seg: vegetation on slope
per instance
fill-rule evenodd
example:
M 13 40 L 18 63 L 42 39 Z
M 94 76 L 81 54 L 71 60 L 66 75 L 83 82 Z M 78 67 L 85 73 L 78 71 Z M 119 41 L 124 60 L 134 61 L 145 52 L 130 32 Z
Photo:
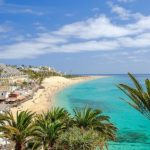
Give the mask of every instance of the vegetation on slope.
M 31 79 L 35 81 L 40 84 L 42 83 L 43 79 L 44 79 L 51 76 L 59 76 L 62 74 L 52 71 L 45 70 L 37 72 L 30 69 L 24 69 L 20 71 L 24 72 L 25 75 L 26 73 L 29 77 Z

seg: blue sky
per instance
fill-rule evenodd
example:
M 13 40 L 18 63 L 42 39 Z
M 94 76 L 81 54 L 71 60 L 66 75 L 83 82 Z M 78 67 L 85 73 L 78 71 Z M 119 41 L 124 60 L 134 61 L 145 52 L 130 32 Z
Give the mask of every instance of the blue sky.
M 52 66 L 59 70 L 70 73 L 115 73 L 126 73 L 129 71 L 135 73 L 150 73 L 150 8 L 149 10 L 150 0 L 37 0 L 0 0 L 0 63 L 34 65 L 47 65 Z

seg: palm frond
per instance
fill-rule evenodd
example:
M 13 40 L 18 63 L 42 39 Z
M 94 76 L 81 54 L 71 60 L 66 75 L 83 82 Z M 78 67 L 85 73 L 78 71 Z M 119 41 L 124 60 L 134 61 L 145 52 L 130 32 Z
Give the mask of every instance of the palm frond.
M 149 79 L 146 79 L 145 82 L 146 91 L 144 91 L 144 89 L 135 77 L 130 73 L 128 73 L 128 74 L 135 86 L 135 88 L 133 87 L 131 87 L 125 84 L 120 84 L 119 83 L 118 88 L 122 91 L 129 97 L 131 101 L 126 100 L 124 99 L 128 104 L 143 114 L 148 118 L 150 119 L 150 83 Z

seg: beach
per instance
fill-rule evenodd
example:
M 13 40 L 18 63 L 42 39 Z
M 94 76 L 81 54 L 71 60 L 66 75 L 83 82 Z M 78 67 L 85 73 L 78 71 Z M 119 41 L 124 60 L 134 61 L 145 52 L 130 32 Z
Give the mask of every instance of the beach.
M 55 77 L 46 78 L 42 83 L 43 89 L 40 89 L 34 94 L 33 99 L 27 101 L 23 103 L 16 107 L 11 108 L 11 112 L 12 110 L 13 114 L 16 114 L 16 111 L 22 111 L 27 110 L 38 113 L 38 114 L 43 112 L 47 111 L 53 107 L 55 102 L 54 97 L 59 91 L 64 89 L 65 88 L 74 84 L 79 84 L 77 83 L 85 82 L 91 80 L 93 80 L 99 78 L 103 78 L 107 76 L 86 76 L 70 78 L 66 78 L 58 76 L 53 76 Z

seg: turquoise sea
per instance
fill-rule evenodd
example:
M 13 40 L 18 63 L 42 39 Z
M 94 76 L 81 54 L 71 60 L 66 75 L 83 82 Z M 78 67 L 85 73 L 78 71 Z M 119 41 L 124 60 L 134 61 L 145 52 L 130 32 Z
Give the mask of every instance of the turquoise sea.
M 83 107 L 87 105 L 94 108 L 99 108 L 104 111 L 102 112 L 105 114 L 111 117 L 111 121 L 117 126 L 118 130 L 117 137 L 117 141 L 115 142 L 110 142 L 109 145 L 109 150 L 150 150 L 150 121 L 147 119 L 142 115 L 131 107 L 125 102 L 120 99 L 120 97 L 127 98 L 116 86 L 119 83 L 127 83 L 131 85 L 132 85 L 129 79 L 126 75 L 113 75 L 107 78 L 98 79 L 79 84 L 70 87 L 65 89 L 57 94 L 56 97 L 56 106 L 59 106 L 64 107 L 71 112 L 72 112 L 72 108 L 77 107 Z M 144 84 L 144 79 L 146 78 L 150 78 L 150 75 L 136 75 L 139 80 Z

